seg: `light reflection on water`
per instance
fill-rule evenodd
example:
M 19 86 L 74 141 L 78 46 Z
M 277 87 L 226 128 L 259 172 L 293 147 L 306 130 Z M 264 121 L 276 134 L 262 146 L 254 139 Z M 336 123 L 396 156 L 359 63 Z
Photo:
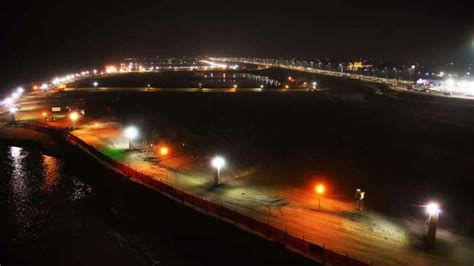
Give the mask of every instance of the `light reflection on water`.
M 21 239 L 25 238 L 32 225 L 32 219 L 34 215 L 34 208 L 32 211 L 29 207 L 31 189 L 29 186 L 25 169 L 25 159 L 28 155 L 28 152 L 19 147 L 10 147 L 8 157 L 8 162 L 12 169 L 11 173 L 10 184 L 11 198 L 10 203 L 12 204 L 12 208 L 14 219 L 16 220 L 18 237 Z M 34 233 L 29 235 L 34 238 Z
M 44 192 L 50 192 L 55 189 L 59 181 L 60 177 L 59 171 L 61 162 L 57 159 L 53 157 L 45 155 L 42 155 L 42 160 L 43 172 L 42 170 L 43 178 L 43 182 L 41 186 L 41 190 Z
M 68 208 L 72 207 L 88 197 L 92 193 L 92 189 L 78 178 L 64 173 L 62 160 L 35 152 L 30 152 L 26 149 L 18 147 L 7 147 L 5 157 L 6 169 L 0 169 L 8 185 L 0 193 L 4 193 L 7 197 L 7 206 L 9 210 L 6 219 L 10 220 L 11 232 L 14 237 L 13 241 L 22 243 L 38 239 L 42 234 L 58 226 L 55 222 L 55 217 L 64 212 L 69 212 Z

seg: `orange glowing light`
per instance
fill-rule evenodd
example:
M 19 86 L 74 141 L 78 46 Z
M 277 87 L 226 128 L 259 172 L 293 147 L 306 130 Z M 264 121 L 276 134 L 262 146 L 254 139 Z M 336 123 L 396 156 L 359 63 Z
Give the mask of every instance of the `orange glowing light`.
M 45 117 L 46 117 L 48 113 L 46 112 L 42 112 L 42 116 Z
M 318 184 L 317 186 L 316 184 L 315 191 L 316 193 L 320 195 L 324 194 L 325 190 L 325 186 L 322 184 Z
M 33 90 L 38 90 L 39 88 L 36 84 L 34 87 L 33 85 Z
M 118 71 L 117 67 L 114 65 L 108 65 L 105 67 L 105 71 L 108 75 L 109 74 L 117 73 Z
M 165 156 L 167 156 L 169 153 L 169 148 L 167 147 L 161 147 L 159 151 L 160 153 L 160 155 Z

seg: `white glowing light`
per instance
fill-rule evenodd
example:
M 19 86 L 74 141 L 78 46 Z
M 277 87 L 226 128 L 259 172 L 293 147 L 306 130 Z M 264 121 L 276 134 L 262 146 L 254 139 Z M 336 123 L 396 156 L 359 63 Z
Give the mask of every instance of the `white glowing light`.
M 445 81 L 446 85 L 450 86 L 454 86 L 455 85 L 455 81 L 452 79 L 448 79 Z
M 13 114 L 17 112 L 19 110 L 15 107 L 10 107 L 9 110 L 9 112 Z
M 426 209 L 427 213 L 431 215 L 437 213 L 441 212 L 440 211 L 440 209 L 439 204 L 435 203 L 436 202 L 432 202 L 426 205 Z
M 3 102 L 3 104 L 7 106 L 12 104 L 14 101 L 14 99 L 10 97 L 6 98 Z
M 217 156 L 212 159 L 211 163 L 214 168 L 219 169 L 219 170 L 225 166 L 225 162 L 226 163 L 224 158 L 220 156 Z
M 130 140 L 136 139 L 138 137 L 139 133 L 137 128 L 133 126 L 130 126 L 126 128 L 124 132 L 126 137 Z

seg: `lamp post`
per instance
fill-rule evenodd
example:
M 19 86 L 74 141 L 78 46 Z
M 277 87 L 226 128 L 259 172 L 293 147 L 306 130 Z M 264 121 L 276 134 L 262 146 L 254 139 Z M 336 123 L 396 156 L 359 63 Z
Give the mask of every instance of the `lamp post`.
M 433 248 L 435 243 L 437 227 L 440 210 L 438 203 L 432 202 L 426 205 L 426 211 L 428 212 L 429 216 L 428 223 L 429 223 L 428 227 L 428 231 L 426 239 L 426 247 L 429 248 Z
M 133 146 L 133 140 L 134 140 L 138 137 L 139 133 L 138 129 L 134 126 L 129 126 L 125 129 L 124 133 L 129 142 L 129 148 L 130 150 Z
M 80 117 L 78 112 L 74 111 L 75 112 L 71 112 L 69 115 L 69 118 L 72 122 L 72 129 L 75 129 L 76 123 L 79 118 Z
M 93 83 L 94 88 L 97 89 L 99 84 L 97 83 L 99 82 L 95 81 Z
M 365 192 L 360 189 L 356 189 L 355 195 L 356 203 L 356 210 L 361 212 L 362 210 L 363 212 L 364 200 L 365 196 Z
M 13 123 L 14 122 L 16 121 L 16 113 L 18 110 L 18 108 L 16 107 L 11 107 L 10 106 L 9 111 L 11 115 Z
M 325 192 L 325 186 L 322 184 L 318 184 L 317 186 L 316 184 L 315 191 L 318 196 L 318 211 L 320 211 L 321 203 L 321 197 Z
M 226 163 L 224 158 L 220 156 L 216 156 L 212 159 L 211 163 L 212 165 L 216 170 L 214 178 L 214 186 L 218 186 L 219 184 L 219 180 L 221 175 L 221 171 L 225 164 Z
M 160 155 L 164 157 L 168 155 L 169 153 L 169 148 L 166 146 L 162 146 L 159 150 Z

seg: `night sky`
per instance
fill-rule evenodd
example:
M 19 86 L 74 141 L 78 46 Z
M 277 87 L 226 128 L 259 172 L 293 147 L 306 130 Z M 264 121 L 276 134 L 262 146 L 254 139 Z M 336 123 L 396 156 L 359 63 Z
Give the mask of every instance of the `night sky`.
M 158 0 L 146 2 L 134 1 L 42 1 L 9 0 L 1 2 L 1 82 L 0 89 L 6 89 L 19 83 L 79 70 L 83 67 L 98 65 L 128 56 L 143 56 L 212 55 L 349 59 L 371 57 L 382 60 L 411 61 L 418 60 L 429 61 L 471 60 L 473 55 L 474 17 L 474 1 L 446 1 L 441 5 L 431 1 L 347 1 L 341 0 L 313 1 L 212 1 Z

